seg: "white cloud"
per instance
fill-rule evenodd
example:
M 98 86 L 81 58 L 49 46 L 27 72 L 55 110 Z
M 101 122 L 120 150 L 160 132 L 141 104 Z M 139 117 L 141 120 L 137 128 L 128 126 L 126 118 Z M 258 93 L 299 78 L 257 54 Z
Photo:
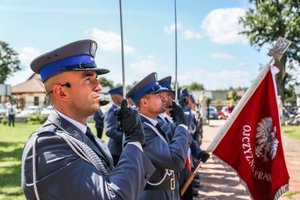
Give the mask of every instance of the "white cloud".
M 157 65 L 154 56 L 149 56 L 145 59 L 143 59 L 136 62 L 130 64 L 130 69 L 136 73 L 137 74 L 147 75 L 148 74 L 152 72 L 157 71 Z
M 234 58 L 232 55 L 225 53 L 216 53 L 211 56 L 214 58 L 221 59 L 230 60 Z
M 164 32 L 169 35 L 170 34 L 172 34 L 175 30 L 175 23 L 172 24 L 164 27 Z M 180 30 L 181 28 L 181 24 L 177 23 L 177 30 Z
M 25 47 L 21 49 L 19 54 L 19 58 L 23 66 L 24 65 L 29 65 L 33 59 L 37 57 L 37 56 L 41 54 L 40 53 L 39 51 L 32 47 Z
M 121 51 L 121 36 L 111 31 L 104 31 L 100 29 L 96 28 L 92 28 L 91 33 L 92 38 L 93 36 L 98 43 L 99 48 L 108 51 Z M 131 53 L 135 51 L 136 50 L 132 47 L 128 45 L 124 44 L 124 53 Z
M 255 78 L 255 76 L 248 71 L 238 70 L 231 70 L 223 69 L 225 70 L 215 72 L 204 70 L 200 70 L 186 71 L 182 73 L 181 72 L 179 77 L 178 75 L 178 80 L 181 86 L 182 85 L 187 85 L 193 82 L 196 82 L 201 83 L 204 85 L 205 89 L 228 89 L 230 86 L 235 87 L 248 87 L 252 84 L 251 83 Z
M 199 33 L 188 29 L 184 31 L 183 34 L 184 39 L 201 39 L 202 37 L 203 36 Z
M 206 17 L 202 23 L 202 27 L 206 33 L 214 43 L 223 44 L 229 44 L 239 42 L 247 43 L 246 37 L 238 34 L 242 29 L 242 27 L 238 22 L 240 17 L 244 15 L 245 14 L 245 10 L 241 8 L 230 8 L 226 9 L 217 9 L 210 12 Z

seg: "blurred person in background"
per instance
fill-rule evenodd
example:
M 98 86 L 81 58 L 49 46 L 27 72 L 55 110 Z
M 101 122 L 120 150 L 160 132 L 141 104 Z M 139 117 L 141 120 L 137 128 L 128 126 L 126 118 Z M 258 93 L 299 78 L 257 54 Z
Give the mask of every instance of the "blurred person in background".
M 13 100 L 12 102 L 11 100 L 7 107 L 8 124 L 10 126 L 12 125 L 14 128 L 15 124 L 15 120 L 16 110 Z
M 113 102 L 113 103 L 106 113 L 104 119 L 104 128 L 105 134 L 109 137 L 108 146 L 108 147 L 113 158 L 114 164 L 116 166 L 119 160 L 122 150 L 123 132 L 119 126 L 117 122 L 117 118 L 115 114 L 115 111 L 119 109 L 121 105 L 121 102 L 123 98 L 123 88 L 122 86 L 120 87 L 114 88 L 108 91 L 108 95 L 109 93 Z

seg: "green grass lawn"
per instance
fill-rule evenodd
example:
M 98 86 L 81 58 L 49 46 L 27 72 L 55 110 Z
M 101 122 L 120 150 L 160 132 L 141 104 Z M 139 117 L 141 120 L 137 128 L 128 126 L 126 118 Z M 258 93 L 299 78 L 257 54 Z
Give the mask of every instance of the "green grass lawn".
M 22 151 L 24 144 L 31 133 L 41 125 L 17 124 L 16 123 L 16 127 L 10 127 L 0 124 L 0 200 L 25 200 L 21 187 L 21 159 Z M 284 133 L 292 137 L 296 138 L 300 140 L 300 126 L 283 126 L 282 128 Z M 89 124 L 95 134 L 96 133 L 95 129 L 94 124 Z M 104 133 L 104 140 L 108 141 Z
M 31 133 L 41 126 L 40 124 L 34 125 L 25 124 L 21 123 L 17 123 L 15 127 L 10 127 L 0 124 L 0 200 L 24 200 L 25 198 L 22 191 L 21 186 L 21 161 L 22 151 L 25 143 Z M 94 124 L 89 124 L 93 132 L 93 133 L 97 133 L 96 132 Z M 105 133 L 103 139 L 107 141 Z
M 21 170 L 21 156 L 23 147 L 25 142 L 29 136 L 29 134 L 41 125 L 36 125 L 18 124 L 14 127 L 3 126 L 1 123 L 0 128 L 0 187 L 0 199 L 13 200 L 24 199 L 22 191 L 20 186 L 21 180 L 20 176 Z
M 290 137 L 300 140 L 300 126 L 282 126 L 282 130 L 284 133 L 284 134 L 289 136 Z

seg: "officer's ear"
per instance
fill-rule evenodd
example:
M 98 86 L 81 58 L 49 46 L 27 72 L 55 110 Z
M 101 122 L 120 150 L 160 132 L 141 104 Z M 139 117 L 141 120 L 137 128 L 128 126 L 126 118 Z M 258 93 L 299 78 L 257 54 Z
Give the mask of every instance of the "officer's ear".
M 61 85 L 54 85 L 52 88 L 53 93 L 54 97 L 60 100 L 65 101 L 69 98 L 69 92 L 67 88 Z
M 145 99 L 146 98 L 141 98 L 139 101 L 140 106 L 144 106 L 146 104 Z
M 141 98 L 140 101 L 140 106 L 143 106 L 144 107 L 148 105 L 148 100 L 147 96 L 145 96 Z

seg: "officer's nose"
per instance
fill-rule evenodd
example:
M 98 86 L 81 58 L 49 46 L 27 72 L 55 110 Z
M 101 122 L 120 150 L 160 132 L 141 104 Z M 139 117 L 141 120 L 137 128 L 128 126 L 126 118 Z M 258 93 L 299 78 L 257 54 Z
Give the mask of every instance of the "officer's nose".
M 161 99 L 164 104 L 167 100 L 165 96 L 163 95 L 161 95 Z
M 103 88 L 102 89 L 102 85 L 98 82 L 98 84 L 96 88 L 97 93 L 98 92 L 101 92 Z
M 97 80 L 99 79 L 95 79 L 94 85 L 95 83 L 95 89 L 94 90 L 99 93 L 103 90 L 101 89 L 103 89 L 101 83 Z

